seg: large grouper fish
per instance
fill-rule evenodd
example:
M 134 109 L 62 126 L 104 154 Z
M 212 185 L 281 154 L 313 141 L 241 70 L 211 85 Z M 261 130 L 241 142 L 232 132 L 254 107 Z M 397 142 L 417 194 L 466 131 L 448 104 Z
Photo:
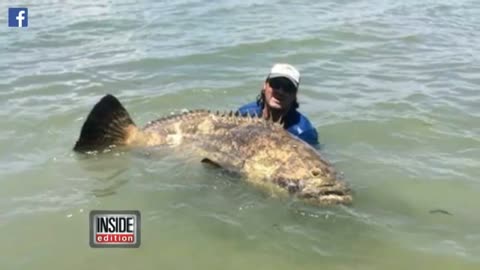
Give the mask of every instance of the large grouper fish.
M 135 124 L 127 111 L 117 98 L 109 94 L 103 97 L 91 110 L 81 129 L 80 136 L 74 147 L 74 151 L 84 153 L 97 153 L 114 148 L 141 148 L 159 146 L 171 147 L 180 151 L 188 151 L 199 160 L 238 174 L 248 182 L 273 194 L 292 196 L 317 205 L 351 204 L 352 200 L 351 190 L 328 161 L 324 159 L 316 149 L 286 131 L 281 124 L 256 116 L 244 116 L 232 112 L 226 113 L 212 112 L 205 110 L 195 110 L 165 117 L 150 122 L 141 129 Z

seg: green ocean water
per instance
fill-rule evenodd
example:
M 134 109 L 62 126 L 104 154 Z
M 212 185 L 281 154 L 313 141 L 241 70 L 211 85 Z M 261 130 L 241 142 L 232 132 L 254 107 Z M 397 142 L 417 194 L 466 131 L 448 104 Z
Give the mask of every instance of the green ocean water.
M 395 1 L 391 0 L 297 1 L 127 1 L 79 1 L 1 1 L 0 10 L 0 269 L 370 269 L 480 269 L 480 12 L 480 1 Z M 318 130 L 323 153 L 344 175 L 355 193 L 354 204 L 348 207 L 318 208 L 303 205 L 295 201 L 268 197 L 236 178 L 162 152 L 135 151 L 85 159 L 71 152 L 84 120 L 93 105 L 107 92 L 118 96 L 138 125 L 182 109 L 230 110 L 254 100 L 270 67 L 274 62 L 287 62 L 297 66 L 303 76 L 299 96 L 301 112 L 308 116 Z M 88 217 L 90 210 L 133 209 L 142 212 L 142 243 L 139 249 L 91 249 L 88 240 Z M 7 8 L 16 6 L 29 7 L 29 28 L 7 28 Z M 443 209 L 447 214 L 430 211 Z

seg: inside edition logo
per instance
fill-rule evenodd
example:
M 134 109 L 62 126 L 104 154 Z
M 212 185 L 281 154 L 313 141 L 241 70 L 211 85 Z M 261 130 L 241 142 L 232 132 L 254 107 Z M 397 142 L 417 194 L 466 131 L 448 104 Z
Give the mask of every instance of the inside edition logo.
M 94 210 L 90 212 L 90 246 L 94 248 L 101 247 L 131 247 L 136 248 L 140 246 L 141 239 L 140 234 L 140 211 L 116 211 Z

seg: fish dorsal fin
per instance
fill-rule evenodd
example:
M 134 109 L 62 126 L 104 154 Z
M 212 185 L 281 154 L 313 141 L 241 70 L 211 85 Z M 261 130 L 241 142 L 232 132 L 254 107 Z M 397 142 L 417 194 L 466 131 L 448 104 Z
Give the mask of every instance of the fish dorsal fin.
M 205 110 L 201 109 L 197 109 L 195 110 L 190 110 L 174 113 L 169 114 L 148 123 L 144 128 L 148 128 L 154 125 L 156 125 L 160 123 L 165 122 L 177 121 L 181 119 L 191 119 L 209 113 Z
M 276 122 L 277 125 L 283 127 L 285 123 L 285 117 L 283 116 L 278 120 L 280 121 Z

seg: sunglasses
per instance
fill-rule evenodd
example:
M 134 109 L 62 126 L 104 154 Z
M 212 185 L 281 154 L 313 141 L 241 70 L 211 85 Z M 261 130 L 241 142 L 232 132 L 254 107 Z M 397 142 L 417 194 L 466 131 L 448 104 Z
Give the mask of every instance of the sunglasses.
M 278 78 L 273 78 L 268 80 L 269 85 L 275 90 L 283 89 L 285 92 L 293 94 L 296 93 L 297 89 L 294 85 L 289 79 L 280 77 Z

